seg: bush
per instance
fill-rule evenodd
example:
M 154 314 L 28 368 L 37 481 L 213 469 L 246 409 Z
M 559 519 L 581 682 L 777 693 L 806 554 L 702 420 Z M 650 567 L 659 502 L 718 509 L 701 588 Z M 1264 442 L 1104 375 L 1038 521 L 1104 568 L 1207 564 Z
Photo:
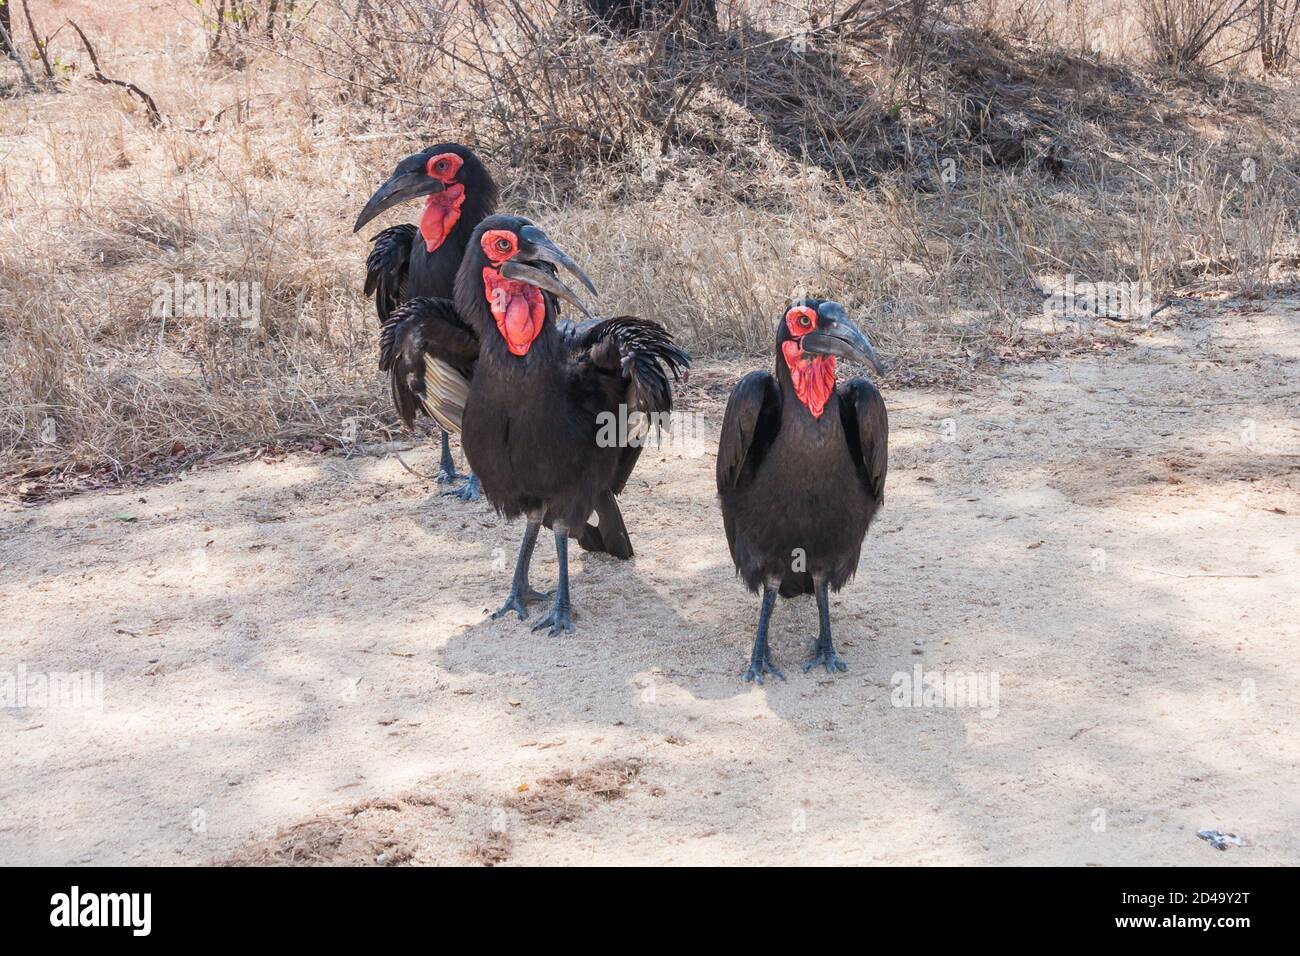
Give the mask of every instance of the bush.
M 1196 65 L 1204 65 L 1205 54 L 1220 37 L 1249 18 L 1255 5 L 1250 0 L 1142 0 L 1141 15 L 1155 62 L 1176 70 L 1183 70 Z

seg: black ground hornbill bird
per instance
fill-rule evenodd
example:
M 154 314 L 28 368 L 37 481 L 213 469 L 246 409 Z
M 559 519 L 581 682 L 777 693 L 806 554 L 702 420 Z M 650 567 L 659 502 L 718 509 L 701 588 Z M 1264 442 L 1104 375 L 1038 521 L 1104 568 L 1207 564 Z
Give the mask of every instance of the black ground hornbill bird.
M 372 195 L 354 225 L 355 233 L 383 211 L 399 203 L 422 196 L 427 197 L 419 225 L 403 224 L 386 229 L 373 237 L 373 247 L 366 264 L 365 295 L 375 295 L 377 314 L 384 325 L 401 302 L 418 297 L 452 298 L 456 275 L 471 235 L 480 222 L 495 210 L 498 188 L 485 166 L 471 150 L 456 143 L 434 145 L 399 162 L 390 178 Z M 451 453 L 448 432 L 444 424 L 441 433 L 441 456 L 439 482 L 459 479 Z M 466 500 L 479 498 L 479 483 L 473 474 L 459 492 L 448 492 Z
M 777 327 L 775 375 L 757 370 L 745 376 L 733 390 L 726 409 L 717 459 L 717 483 L 727 540 L 737 571 L 750 590 L 763 596 L 750 664 L 742 677 L 762 683 L 765 673 L 785 677 L 773 664 L 768 647 L 768 626 L 776 598 L 815 593 L 819 611 L 819 633 L 812 657 L 805 663 L 804 670 L 821 663 L 829 674 L 847 669 L 832 644 L 828 590 L 838 591 L 856 573 L 865 532 L 882 503 L 887 466 L 888 415 L 880 392 L 866 379 L 857 378 L 835 387 L 836 356 L 867 362 L 879 373 L 883 367 L 867 337 L 850 321 L 841 305 L 832 301 L 801 299 L 788 309 Z
M 559 279 L 559 267 L 570 271 L 594 294 L 594 287 L 583 271 L 534 224 L 523 217 L 495 215 L 484 220 L 474 232 L 456 278 L 454 299 L 415 298 L 394 312 L 381 337 L 382 366 L 390 370 L 394 398 L 400 414 L 409 424 L 418 408 L 461 431 L 463 447 L 489 501 L 506 517 L 525 516 L 527 522 L 508 597 L 494 617 L 513 611 L 525 619 L 528 604 L 547 598 L 529 586 L 530 561 L 541 525 L 553 528 L 560 578 L 549 613 L 533 626 L 556 633 L 573 630 L 567 563 L 567 538 L 574 535 L 583 548 L 630 559 L 633 549 L 617 501 L 640 454 L 641 425 L 671 411 L 672 383 L 689 364 L 688 357 L 659 323 L 628 316 L 573 323 L 558 321 L 557 298 L 565 299 L 589 315 L 573 291 Z M 639 440 L 620 443 L 600 438 L 616 431 Z M 606 428 L 613 421 L 626 422 L 629 428 Z M 447 370 L 468 369 L 463 377 Z

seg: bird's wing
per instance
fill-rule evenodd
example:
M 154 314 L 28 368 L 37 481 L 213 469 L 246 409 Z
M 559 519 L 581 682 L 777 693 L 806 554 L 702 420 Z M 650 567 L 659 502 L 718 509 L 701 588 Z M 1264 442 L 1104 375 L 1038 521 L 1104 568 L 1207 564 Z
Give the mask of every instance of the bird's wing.
M 557 326 L 574 348 L 579 348 L 592 329 L 607 320 L 599 318 L 593 318 L 578 322 L 571 320 L 557 318 Z
M 689 355 L 674 343 L 671 334 L 659 323 L 630 315 L 586 322 L 568 327 L 579 362 L 588 362 L 602 373 L 614 377 L 621 386 L 619 397 L 629 410 L 646 413 L 667 412 L 672 409 L 672 384 L 669 380 L 670 372 L 674 381 L 679 381 L 690 364 Z
M 421 297 L 408 301 L 391 313 L 381 332 L 380 370 L 389 372 L 395 407 L 406 425 L 413 428 L 416 411 L 420 409 L 449 431 L 459 432 L 472 374 L 479 354 L 479 340 L 476 334 L 459 316 L 451 300 Z
M 402 224 L 382 231 L 372 239 L 373 247 L 367 258 L 364 292 L 367 297 L 375 295 L 377 313 L 381 323 L 386 323 L 392 313 L 404 299 L 412 245 L 417 233 L 417 226 L 410 224 Z
M 581 374 L 594 372 L 595 384 L 604 390 L 606 401 L 626 408 L 629 416 L 633 413 L 654 416 L 669 413 L 672 407 L 672 381 L 680 381 L 690 364 L 688 353 L 672 341 L 671 334 L 659 323 L 631 316 L 568 323 L 565 329 Z M 622 491 L 639 457 L 644 439 L 652 427 L 652 418 L 644 418 L 633 433 L 638 440 L 629 442 L 622 450 L 612 489 L 615 494 Z
M 838 391 L 841 414 L 850 451 L 864 485 L 879 507 L 884 503 L 884 489 L 888 460 L 888 418 L 884 400 L 874 385 L 865 379 L 857 378 L 840 385 Z
M 725 412 L 718 449 L 716 478 L 719 494 L 736 490 L 752 476 L 780 429 L 781 397 L 774 375 L 764 371 L 755 371 L 744 376 L 731 392 Z

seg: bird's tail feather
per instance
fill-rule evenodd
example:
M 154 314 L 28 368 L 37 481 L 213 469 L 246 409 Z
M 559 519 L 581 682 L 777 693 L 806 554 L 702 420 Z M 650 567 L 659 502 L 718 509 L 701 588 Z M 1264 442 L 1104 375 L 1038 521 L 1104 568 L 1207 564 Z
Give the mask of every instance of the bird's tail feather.
M 612 491 L 604 491 L 597 496 L 595 510 L 598 520 L 598 525 L 587 524 L 578 538 L 579 546 L 588 551 L 608 553 L 614 557 L 625 560 L 633 556 L 632 544 L 615 496 Z
M 779 587 L 779 595 L 784 598 L 790 598 L 805 594 L 814 593 L 814 581 L 811 574 L 807 572 L 791 572 L 786 573 L 782 578 Z

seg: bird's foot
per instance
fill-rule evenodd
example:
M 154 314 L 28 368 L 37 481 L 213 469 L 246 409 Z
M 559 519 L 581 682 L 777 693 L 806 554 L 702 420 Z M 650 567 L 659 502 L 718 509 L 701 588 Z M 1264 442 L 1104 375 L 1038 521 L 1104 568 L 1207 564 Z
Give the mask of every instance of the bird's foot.
M 440 484 L 445 484 L 454 483 L 460 481 L 463 477 L 454 467 L 448 468 L 443 467 L 435 474 L 435 481 Z
M 574 626 L 572 620 L 573 615 L 570 605 L 566 603 L 556 602 L 548 613 L 531 627 L 534 632 L 549 627 L 550 636 L 557 636 L 565 632 L 574 632 Z
M 502 606 L 491 615 L 493 619 L 499 619 L 514 610 L 520 620 L 526 619 L 528 615 L 527 608 L 529 604 L 547 600 L 551 595 L 530 588 L 522 589 L 513 589 Z
M 785 681 L 785 674 L 773 664 L 769 652 L 760 658 L 752 658 L 749 666 L 742 676 L 744 682 L 754 682 L 760 685 L 764 684 L 765 675 L 771 674 Z
M 452 489 L 442 492 L 441 496 L 452 497 L 463 502 L 471 502 L 480 500 L 482 496 L 481 485 L 476 476 L 471 474 L 468 481 L 461 487 L 457 489 Z
M 815 647 L 812 655 L 804 664 L 802 670 L 806 673 L 819 664 L 823 665 L 828 674 L 847 671 L 847 663 L 839 657 L 831 643 L 828 642 L 824 644 L 818 643 Z

